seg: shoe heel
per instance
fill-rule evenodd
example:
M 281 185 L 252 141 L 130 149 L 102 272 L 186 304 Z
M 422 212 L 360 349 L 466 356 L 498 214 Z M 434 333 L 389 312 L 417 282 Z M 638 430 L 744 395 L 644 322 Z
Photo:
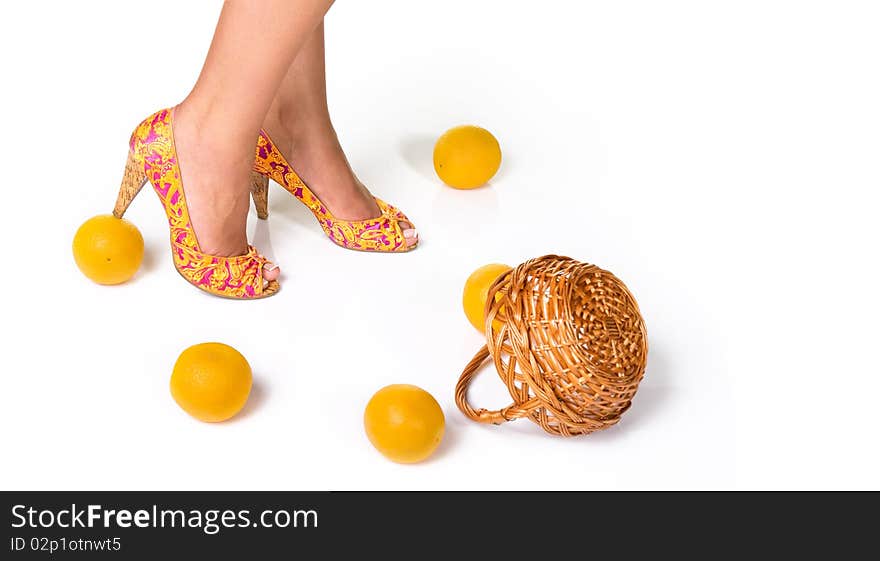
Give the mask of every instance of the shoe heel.
M 136 161 L 133 152 L 129 151 L 124 173 L 113 214 L 117 218 L 122 218 L 128 207 L 146 182 L 146 175 L 141 164 Z
M 254 205 L 259 219 L 267 219 L 268 215 L 268 178 L 253 171 L 251 177 L 251 192 Z

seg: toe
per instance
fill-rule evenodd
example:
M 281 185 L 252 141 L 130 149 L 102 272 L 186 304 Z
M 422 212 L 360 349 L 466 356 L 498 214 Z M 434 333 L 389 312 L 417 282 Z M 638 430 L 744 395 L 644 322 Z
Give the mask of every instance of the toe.
M 419 239 L 418 232 L 411 223 L 401 221 L 399 224 L 401 228 L 407 247 L 413 247 L 418 243 Z
M 280 275 L 280 269 L 278 265 L 270 262 L 265 265 L 263 271 L 263 276 L 264 280 L 269 281 L 273 281 L 278 279 Z

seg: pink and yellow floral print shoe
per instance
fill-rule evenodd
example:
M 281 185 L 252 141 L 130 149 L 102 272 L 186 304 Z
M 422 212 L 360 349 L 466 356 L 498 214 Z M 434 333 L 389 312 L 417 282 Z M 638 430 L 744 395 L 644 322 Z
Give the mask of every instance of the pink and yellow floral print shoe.
M 268 215 L 268 179 L 274 180 L 310 209 L 326 234 L 334 243 L 347 249 L 374 252 L 407 252 L 418 246 L 418 240 L 409 246 L 400 223 L 413 224 L 400 210 L 378 198 L 374 198 L 381 213 L 379 217 L 355 221 L 344 220 L 334 217 L 328 208 L 305 184 L 280 152 L 265 130 L 261 130 L 258 140 L 252 177 L 252 194 L 258 217 L 264 220 Z
M 172 254 L 175 267 L 181 276 L 196 287 L 213 295 L 234 299 L 256 299 L 274 295 L 280 287 L 277 281 L 264 281 L 263 270 L 270 262 L 250 246 L 246 254 L 230 257 L 209 255 L 201 252 L 188 212 L 175 149 L 172 125 L 173 109 L 163 109 L 144 120 L 135 130 L 130 139 L 128 160 L 113 215 L 120 219 L 146 182 L 150 182 L 164 207 L 169 223 Z

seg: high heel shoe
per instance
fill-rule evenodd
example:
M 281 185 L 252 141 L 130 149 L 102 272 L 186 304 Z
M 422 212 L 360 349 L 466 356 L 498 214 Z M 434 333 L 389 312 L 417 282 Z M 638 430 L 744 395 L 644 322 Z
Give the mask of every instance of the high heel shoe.
M 277 281 L 264 281 L 263 270 L 270 262 L 249 245 L 247 254 L 229 257 L 209 255 L 201 251 L 188 213 L 175 147 L 172 127 L 173 109 L 163 109 L 144 120 L 135 130 L 130 139 L 128 160 L 113 215 L 121 219 L 127 208 L 146 182 L 151 183 L 165 210 L 169 222 L 172 253 L 175 268 L 182 277 L 198 288 L 213 295 L 235 299 L 255 299 L 274 295 L 280 288 Z
M 265 130 L 261 130 L 256 148 L 251 190 L 258 217 L 264 220 L 268 215 L 268 179 L 271 178 L 309 208 L 316 218 L 327 236 L 336 244 L 347 249 L 376 252 L 406 252 L 415 248 L 419 241 L 409 246 L 399 223 L 412 223 L 401 211 L 378 198 L 373 197 L 382 214 L 378 217 L 353 221 L 339 219 L 333 216 L 325 204 L 306 186 L 269 137 Z

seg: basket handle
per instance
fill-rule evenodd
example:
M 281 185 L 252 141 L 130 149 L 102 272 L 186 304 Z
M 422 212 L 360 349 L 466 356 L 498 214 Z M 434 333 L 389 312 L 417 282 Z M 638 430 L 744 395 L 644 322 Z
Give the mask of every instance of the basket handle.
M 503 423 L 527 416 L 532 410 L 541 404 L 537 399 L 533 398 L 519 405 L 513 403 L 499 410 L 488 410 L 484 408 L 474 409 L 467 400 L 467 391 L 471 382 L 480 372 L 490 355 L 487 344 L 483 346 L 466 366 L 456 386 L 455 396 L 456 404 L 463 414 L 474 421 L 499 425 Z

